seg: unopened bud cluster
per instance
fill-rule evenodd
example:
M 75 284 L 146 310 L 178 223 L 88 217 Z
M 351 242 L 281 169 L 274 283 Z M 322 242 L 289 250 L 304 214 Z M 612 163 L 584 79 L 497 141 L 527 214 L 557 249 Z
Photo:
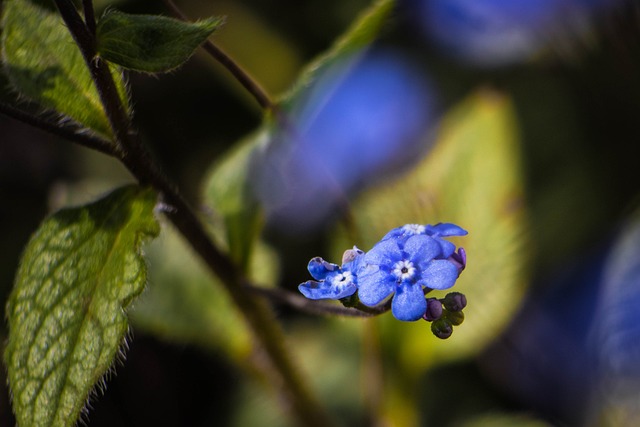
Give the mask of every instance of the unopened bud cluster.
M 451 292 L 442 299 L 432 298 L 427 298 L 427 310 L 423 316 L 423 319 L 431 323 L 431 329 L 433 334 L 440 339 L 447 339 L 452 335 L 454 327 L 463 323 L 464 319 L 464 314 L 462 310 L 466 307 L 467 302 L 464 294 L 457 292 Z

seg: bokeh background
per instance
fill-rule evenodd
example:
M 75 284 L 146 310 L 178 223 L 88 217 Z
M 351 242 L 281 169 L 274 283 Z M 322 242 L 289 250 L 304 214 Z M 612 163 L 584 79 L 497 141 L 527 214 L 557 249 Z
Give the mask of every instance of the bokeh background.
M 387 315 L 374 321 L 316 317 L 279 305 L 274 308 L 288 335 L 288 345 L 339 424 L 389 426 L 632 425 L 640 419 L 640 321 L 636 303 L 640 302 L 640 130 L 640 2 L 631 0 L 484 0 L 409 0 L 400 2 L 371 50 L 333 63 L 317 81 L 285 104 L 293 126 L 309 132 L 292 137 L 287 126 L 270 134 L 276 148 L 253 166 L 260 170 L 254 189 L 266 209 L 266 228 L 253 260 L 255 278 L 295 292 L 297 284 L 308 279 L 306 264 L 313 255 L 339 261 L 340 252 L 356 244 L 366 250 L 390 228 L 409 222 L 453 221 L 470 230 L 469 238 L 455 240 L 469 253 L 469 267 L 459 283 L 469 300 L 467 319 L 447 342 L 432 338 L 427 322 L 405 325 Z M 151 276 L 148 290 L 134 307 L 126 360 L 115 368 L 104 390 L 91 399 L 88 426 L 290 426 L 265 378 L 255 373 L 260 361 L 237 314 L 188 249 L 166 224 L 164 234 L 148 248 Z M 128 74 L 136 125 L 166 172 L 213 225 L 217 219 L 208 200 L 212 165 L 261 126 L 263 114 L 250 96 L 213 60 L 200 52 L 174 73 L 156 76 Z M 0 300 L 6 301 L 22 248 L 45 215 L 64 205 L 89 201 L 131 178 L 121 166 L 107 158 L 0 115 Z M 307 62 L 326 51 L 370 2 L 363 0 L 270 0 L 216 1 L 190 0 L 176 2 L 190 18 L 226 14 L 228 23 L 212 38 L 274 95 L 288 91 Z M 130 13 L 169 13 L 160 1 L 128 0 L 107 4 Z M 0 425 L 13 425 L 4 369 L 0 373 Z M 0 100 L 17 103 L 5 77 L 0 77 Z M 318 192 L 307 198 L 288 179 Z M 334 171 L 358 170 L 357 178 L 341 176 Z M 25 100 L 21 107 L 40 111 Z

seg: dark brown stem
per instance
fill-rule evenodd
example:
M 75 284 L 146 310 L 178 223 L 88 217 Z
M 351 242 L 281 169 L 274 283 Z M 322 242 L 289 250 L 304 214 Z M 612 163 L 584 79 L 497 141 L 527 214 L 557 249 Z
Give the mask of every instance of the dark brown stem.
M 236 79 L 255 99 L 262 108 L 266 110 L 273 110 L 274 104 L 265 90 L 246 71 L 219 47 L 209 40 L 207 40 L 203 43 L 202 48 L 231 73 Z M 189 21 L 185 14 L 179 9 L 172 0 L 165 0 L 163 1 L 175 16 L 184 21 Z
M 65 126 L 58 123 L 54 123 L 32 114 L 0 102 L 0 113 L 15 120 L 19 121 L 49 133 L 86 147 L 114 157 L 121 157 L 121 153 L 114 143 L 108 140 L 87 132 L 83 129 L 75 126 Z
M 319 315 L 335 315 L 349 317 L 364 317 L 362 318 L 372 317 L 386 312 L 390 307 L 383 306 L 383 307 L 370 308 L 360 304 L 353 308 L 342 307 L 335 304 L 310 300 L 302 296 L 281 289 L 257 287 L 249 285 L 245 285 L 246 289 L 251 292 L 264 297 L 273 302 L 286 304 L 303 312 Z
M 83 8 L 84 13 L 85 23 L 89 32 L 95 37 L 96 31 L 96 24 L 95 13 L 93 4 L 93 0 L 82 0 Z
M 235 264 L 213 243 L 204 227 L 191 208 L 177 191 L 174 186 L 158 169 L 136 133 L 132 129 L 129 117 L 113 79 L 107 63 L 97 57 L 94 37 L 84 24 L 71 0 L 54 0 L 68 28 L 78 45 L 89 68 L 115 138 L 123 153 L 121 160 L 141 184 L 150 185 L 161 193 L 165 203 L 172 207 L 166 213 L 168 217 L 221 282 L 245 318 L 256 340 L 267 355 L 272 369 L 276 374 L 275 382 L 282 387 L 282 394 L 296 419 L 300 425 L 323 427 L 331 424 L 323 409 L 313 397 L 300 377 L 284 345 L 284 336 L 278 324 L 274 321 L 271 311 L 263 302 L 251 296 L 244 288 L 244 278 Z

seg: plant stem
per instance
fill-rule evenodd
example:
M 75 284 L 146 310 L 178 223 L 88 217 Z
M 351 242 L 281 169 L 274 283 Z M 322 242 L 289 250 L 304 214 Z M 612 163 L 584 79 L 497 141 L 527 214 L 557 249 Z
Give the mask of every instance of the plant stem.
M 256 340 L 268 356 L 273 372 L 277 373 L 274 383 L 282 385 L 281 391 L 293 415 L 301 426 L 312 426 L 323 427 L 331 425 L 327 415 L 301 379 L 284 345 L 284 336 L 267 305 L 250 295 L 244 288 L 245 279 L 229 257 L 219 250 L 210 238 L 202 224 L 188 204 L 177 191 L 174 186 L 160 171 L 152 160 L 146 148 L 132 128 L 130 120 L 113 79 L 108 64 L 99 58 L 95 49 L 95 39 L 81 18 L 71 0 L 55 0 L 56 5 L 74 39 L 77 43 L 89 68 L 116 140 L 124 153 L 120 158 L 123 163 L 142 185 L 149 185 L 159 191 L 167 204 L 173 207 L 165 213 L 187 241 L 206 263 L 213 273 L 219 277 L 222 283 L 245 318 Z M 272 374 L 271 370 L 267 370 L 267 374 Z
M 96 26 L 95 13 L 93 4 L 93 0 L 82 0 L 83 10 L 84 11 L 85 23 L 89 32 L 95 37 L 96 31 Z
M 280 289 L 272 289 L 253 286 L 249 285 L 245 285 L 245 289 L 251 292 L 264 297 L 274 302 L 282 303 L 304 312 L 312 314 L 325 315 L 335 315 L 349 317 L 359 317 L 366 318 L 378 315 L 388 311 L 388 309 L 369 308 L 360 304 L 357 309 L 344 307 L 334 304 L 310 300 L 302 296 Z
M 6 104 L 0 102 L 0 113 L 15 120 L 22 122 L 49 133 L 68 140 L 75 143 L 111 156 L 120 158 L 121 154 L 118 148 L 110 141 L 101 137 L 85 132 L 80 128 L 69 126 L 64 126 L 46 120 L 27 112 Z
M 230 72 L 236 79 L 255 99 L 262 108 L 266 110 L 270 110 L 274 109 L 274 104 L 265 90 L 260 86 L 258 82 L 254 79 L 237 63 L 219 47 L 208 39 L 203 43 L 202 48 Z M 172 0 L 164 0 L 165 4 L 175 16 L 184 21 L 190 21 L 185 15 Z

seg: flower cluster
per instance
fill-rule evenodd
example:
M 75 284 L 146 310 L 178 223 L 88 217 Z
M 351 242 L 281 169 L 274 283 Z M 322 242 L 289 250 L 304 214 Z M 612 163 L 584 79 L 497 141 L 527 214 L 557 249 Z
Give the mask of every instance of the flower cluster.
M 413 321 L 423 318 L 430 321 L 437 320 L 440 316 L 435 317 L 429 313 L 434 310 L 424 295 L 431 290 L 442 290 L 451 288 L 466 265 L 466 254 L 463 248 L 456 250 L 456 246 L 444 238 L 452 236 L 464 236 L 468 232 L 458 226 L 447 222 L 434 225 L 409 224 L 392 230 L 388 233 L 366 253 L 355 247 L 345 252 L 342 266 L 326 262 L 318 256 L 310 261 L 308 268 L 315 280 L 303 283 L 298 287 L 301 293 L 311 299 L 341 299 L 357 295 L 359 302 L 368 307 L 376 307 L 391 298 L 391 311 L 396 318 L 403 321 Z

